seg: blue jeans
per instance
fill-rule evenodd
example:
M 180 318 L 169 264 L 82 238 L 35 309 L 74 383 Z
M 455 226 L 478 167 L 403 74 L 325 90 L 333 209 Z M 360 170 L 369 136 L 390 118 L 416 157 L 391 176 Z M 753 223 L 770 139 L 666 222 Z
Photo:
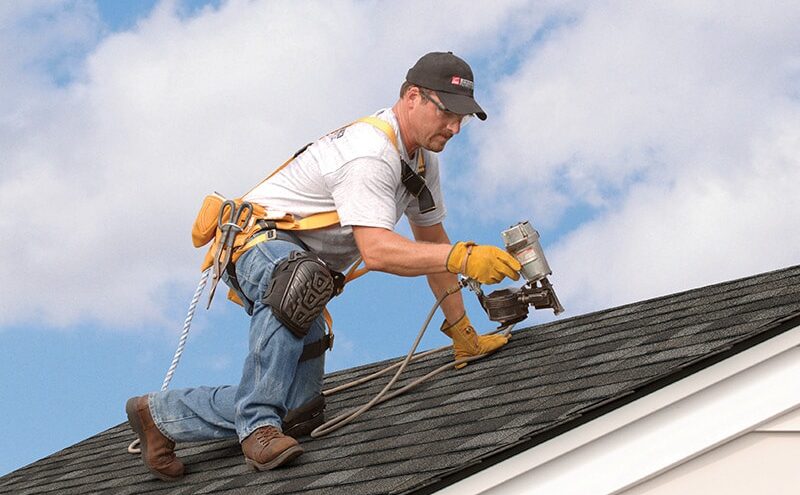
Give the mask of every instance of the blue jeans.
M 254 304 L 249 333 L 249 351 L 244 364 L 241 380 L 238 386 L 202 387 L 153 393 L 149 395 L 150 411 L 159 430 L 173 441 L 185 442 L 227 438 L 237 436 L 241 442 L 254 431 L 262 426 L 273 426 L 281 429 L 282 419 L 288 410 L 302 405 L 321 393 L 324 370 L 324 355 L 298 364 L 304 345 L 318 341 L 325 335 L 324 320 L 321 316 L 315 321 L 304 339 L 298 338 L 274 317 L 270 307 L 261 302 L 275 266 L 291 252 L 302 249 L 292 243 L 280 240 L 259 243 L 242 255 L 236 262 L 236 274 L 242 290 Z

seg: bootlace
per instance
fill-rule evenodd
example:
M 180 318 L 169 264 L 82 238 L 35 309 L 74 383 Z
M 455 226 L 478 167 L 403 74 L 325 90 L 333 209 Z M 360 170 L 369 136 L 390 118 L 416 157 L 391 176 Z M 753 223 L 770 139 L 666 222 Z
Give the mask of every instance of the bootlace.
M 272 427 L 265 427 L 258 430 L 256 434 L 256 438 L 263 446 L 267 446 L 272 440 L 282 435 L 276 428 Z

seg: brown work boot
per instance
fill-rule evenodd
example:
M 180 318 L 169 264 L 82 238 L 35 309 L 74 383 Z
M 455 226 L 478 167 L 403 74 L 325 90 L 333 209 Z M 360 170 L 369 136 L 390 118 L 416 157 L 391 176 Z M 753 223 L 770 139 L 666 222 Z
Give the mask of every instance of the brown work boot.
M 324 423 L 325 397 L 321 394 L 313 399 L 294 409 L 289 410 L 283 420 L 283 430 L 284 434 L 295 438 L 310 434 L 316 428 Z
M 285 435 L 279 430 L 272 426 L 266 426 L 257 429 L 241 443 L 243 451 L 247 464 L 260 471 L 269 470 L 285 464 L 293 460 L 304 452 L 302 448 L 294 438 Z
M 149 471 L 161 480 L 172 481 L 180 479 L 184 473 L 184 466 L 174 453 L 175 443 L 161 433 L 154 422 L 149 408 L 147 396 L 130 398 L 126 404 L 126 411 L 130 426 L 139 437 L 142 458 Z

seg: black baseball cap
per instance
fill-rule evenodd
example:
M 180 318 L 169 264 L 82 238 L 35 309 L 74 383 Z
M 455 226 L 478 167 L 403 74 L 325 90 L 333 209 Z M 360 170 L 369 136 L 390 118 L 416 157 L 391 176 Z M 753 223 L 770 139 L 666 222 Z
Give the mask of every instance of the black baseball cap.
M 474 85 L 473 73 L 469 65 L 462 59 L 456 56 L 451 52 L 431 52 L 420 58 L 407 74 L 406 81 L 417 86 L 436 91 L 443 105 L 450 111 L 457 114 L 475 114 L 480 120 L 486 120 L 487 115 L 475 100 L 473 95 Z

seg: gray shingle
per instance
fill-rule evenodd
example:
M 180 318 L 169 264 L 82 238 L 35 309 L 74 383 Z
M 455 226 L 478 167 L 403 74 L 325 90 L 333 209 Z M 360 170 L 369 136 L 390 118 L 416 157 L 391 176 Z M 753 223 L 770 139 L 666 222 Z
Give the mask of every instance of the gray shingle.
M 673 382 L 685 365 L 704 366 L 720 351 L 738 352 L 765 332 L 773 330 L 781 318 L 800 315 L 800 265 L 786 269 L 518 330 L 505 348 L 493 356 L 458 371 L 451 370 L 410 393 L 374 408 L 355 422 L 323 439 L 301 439 L 306 452 L 292 466 L 255 474 L 244 463 L 236 441 L 208 442 L 179 446 L 178 453 L 187 465 L 187 476 L 177 484 L 155 481 L 137 458 L 124 452 L 133 435 L 125 423 L 0 478 L 0 494 L 112 493 L 117 494 L 334 494 L 362 495 L 421 492 L 453 481 L 468 468 L 490 465 L 505 450 L 531 447 L 556 433 L 581 425 L 587 413 L 600 414 L 652 389 Z M 389 376 L 329 398 L 327 416 L 332 417 L 368 401 L 388 380 Z M 432 355 L 411 364 L 398 387 L 453 359 L 449 350 Z M 382 368 L 388 361 L 327 374 L 326 387 L 332 387 Z

